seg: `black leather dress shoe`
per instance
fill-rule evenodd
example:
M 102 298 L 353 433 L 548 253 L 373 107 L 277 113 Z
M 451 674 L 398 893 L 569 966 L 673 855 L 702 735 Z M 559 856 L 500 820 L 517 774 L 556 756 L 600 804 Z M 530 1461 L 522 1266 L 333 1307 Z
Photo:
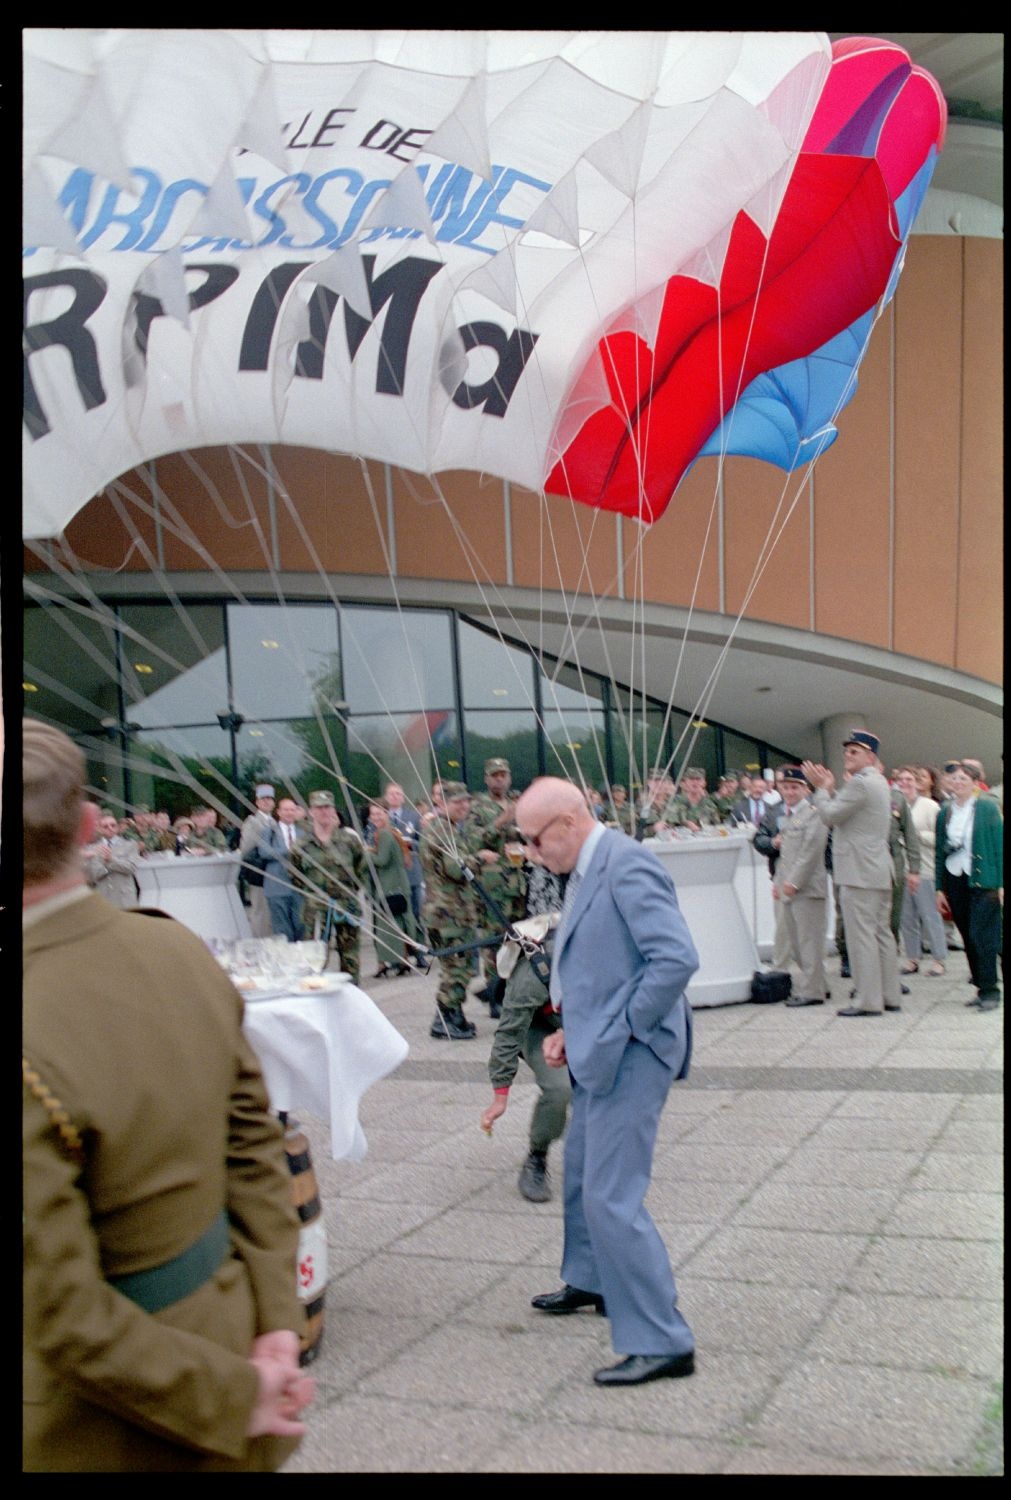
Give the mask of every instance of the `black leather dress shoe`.
M 688 1376 L 694 1373 L 694 1353 L 669 1356 L 630 1355 L 615 1365 L 596 1371 L 593 1378 L 599 1386 L 632 1386 L 663 1378 L 674 1378 Z
M 605 1313 L 603 1296 L 566 1285 L 557 1292 L 539 1295 L 533 1298 L 531 1304 L 535 1309 L 554 1314 L 566 1314 L 575 1312 L 584 1307 L 592 1306 L 599 1315 Z
M 884 1010 L 888 1012 L 900 1012 L 902 1008 L 900 1004 L 891 1004 L 885 1003 Z
M 861 1008 L 854 1006 L 848 1006 L 837 1010 L 836 1014 L 841 1017 L 878 1016 L 880 1012 Z
M 840 965 L 840 977 L 845 978 L 851 978 L 851 970 L 848 962 L 844 961 Z
M 786 1007 L 798 1007 L 818 1005 L 822 1005 L 826 1002 L 820 997 L 814 997 L 796 996 L 792 995 L 784 1002 Z

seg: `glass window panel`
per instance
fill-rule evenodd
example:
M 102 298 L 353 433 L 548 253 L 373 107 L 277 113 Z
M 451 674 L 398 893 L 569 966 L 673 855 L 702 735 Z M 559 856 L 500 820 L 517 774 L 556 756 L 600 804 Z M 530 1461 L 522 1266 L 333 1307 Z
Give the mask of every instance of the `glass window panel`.
M 669 759 L 674 740 L 681 727 L 686 721 L 683 715 L 672 713 L 665 736 L 663 729 L 666 716 L 660 708 L 649 708 L 644 718 L 640 699 L 636 699 L 631 714 L 627 708 L 612 713 L 612 740 L 615 774 L 614 779 L 634 794 L 640 790 L 648 773 L 657 765 L 663 767 Z
M 213 723 L 217 713 L 227 711 L 228 699 L 224 637 L 224 615 L 220 605 L 185 605 L 181 613 L 169 604 L 155 605 L 123 605 L 120 610 L 121 623 L 133 633 L 123 635 L 124 693 L 128 720 L 147 728 L 165 725 Z
M 687 765 L 705 770 L 707 789 L 714 789 L 718 781 L 717 756 L 717 729 L 705 721 L 692 719 L 674 764 L 675 774 L 679 779 Z
M 118 742 L 114 743 L 106 737 L 89 737 L 76 740 L 87 758 L 85 792 L 88 797 L 111 809 L 119 817 L 127 816 L 124 775 L 123 758 Z
M 468 712 L 465 717 L 468 779 L 471 790 L 484 790 L 484 762 L 491 757 L 503 757 L 509 760 L 513 787 L 522 791 L 538 774 L 538 729 L 535 714 L 519 710 Z
M 533 659 L 529 653 L 519 648 L 505 644 L 497 638 L 460 620 L 458 627 L 464 709 L 517 708 L 529 709 L 533 707 Z
M 563 712 L 567 709 L 584 707 L 595 708 L 601 705 L 604 690 L 602 681 L 590 672 L 581 671 L 571 665 L 563 664 L 543 675 L 542 680 L 542 700 L 544 708 Z
M 240 793 L 251 803 L 256 783 L 266 780 L 274 785 L 279 794 L 293 795 L 305 802 L 309 790 L 323 788 L 334 789 L 338 776 L 342 773 L 347 751 L 347 737 L 342 721 L 334 715 L 294 718 L 287 722 L 253 721 L 244 722 L 235 735 Z
M 228 637 L 232 668 L 233 704 L 246 719 L 293 719 L 313 716 L 318 706 L 323 713 L 332 712 L 342 696 L 336 610 L 330 604 L 252 605 L 228 605 Z
M 564 714 L 545 711 L 544 718 L 547 770 L 548 774 L 583 780 L 598 788 L 607 781 L 604 729 L 604 715 L 602 711 L 588 711 L 584 708 Z
M 402 785 L 409 800 L 414 801 L 420 796 L 429 799 L 432 782 L 437 777 L 456 780 L 460 775 L 461 754 L 455 714 L 444 709 L 421 714 L 355 716 L 347 723 L 348 748 L 345 771 L 356 804 L 379 794 L 385 781 L 395 781 Z
M 219 824 L 226 829 L 228 825 L 227 813 L 232 804 L 232 768 L 230 735 L 216 726 L 202 726 L 196 728 L 144 731 L 132 736 L 127 761 L 132 802 L 145 804 L 153 810 L 167 810 L 172 818 L 191 811 L 194 804 L 205 801 L 219 810 Z
M 24 617 L 24 714 L 56 725 L 72 735 L 95 733 L 105 718 L 118 720 L 118 703 L 115 627 L 104 623 L 98 614 L 84 608 L 28 605 Z
M 761 765 L 761 750 L 758 742 L 729 730 L 723 730 L 723 760 L 725 770 L 741 771 L 759 769 Z
M 433 611 L 348 607 L 340 611 L 345 693 L 351 713 L 400 712 L 422 709 L 451 709 L 455 703 L 449 614 Z

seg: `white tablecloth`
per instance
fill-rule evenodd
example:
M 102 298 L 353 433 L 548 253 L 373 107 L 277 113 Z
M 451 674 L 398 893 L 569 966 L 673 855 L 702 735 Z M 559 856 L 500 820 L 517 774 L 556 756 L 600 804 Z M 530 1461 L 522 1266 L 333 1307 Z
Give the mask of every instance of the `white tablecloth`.
M 348 981 L 331 993 L 305 994 L 250 1001 L 245 1008 L 244 1030 L 260 1061 L 273 1110 L 287 1112 L 302 1108 L 330 1122 L 332 1158 L 363 1160 L 368 1146 L 358 1118 L 359 1101 L 370 1086 L 394 1070 L 408 1056 L 408 1043 L 366 994 Z

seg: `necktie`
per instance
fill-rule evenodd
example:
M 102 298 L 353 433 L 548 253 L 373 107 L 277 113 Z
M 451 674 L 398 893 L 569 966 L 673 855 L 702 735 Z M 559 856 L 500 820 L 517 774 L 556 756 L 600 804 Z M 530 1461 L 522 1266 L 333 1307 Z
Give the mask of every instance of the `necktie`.
M 576 898 L 582 876 L 574 869 L 569 877 L 563 901 L 559 923 L 555 933 L 554 950 L 556 956 L 559 951 L 563 933 Z M 555 1010 L 561 1010 L 561 993 L 560 982 L 557 971 L 557 966 L 553 963 L 551 973 L 549 991 L 551 1001 Z

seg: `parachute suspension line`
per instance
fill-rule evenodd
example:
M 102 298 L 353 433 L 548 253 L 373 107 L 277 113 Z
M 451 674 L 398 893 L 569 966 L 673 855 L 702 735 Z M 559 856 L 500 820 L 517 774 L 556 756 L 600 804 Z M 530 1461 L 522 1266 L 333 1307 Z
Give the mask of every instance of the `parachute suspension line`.
M 402 635 L 404 648 L 417 693 L 417 702 L 424 705 L 425 695 L 418 674 L 406 620 L 404 615 L 388 538 L 382 524 L 379 505 L 368 464 L 360 455 L 358 460 L 381 546 Z M 413 756 L 402 735 L 387 701 L 382 686 L 360 644 L 356 641 L 356 647 L 372 683 L 383 705 L 392 729 L 418 780 L 424 784 Z M 422 709 L 426 739 L 433 767 L 438 764 L 428 716 Z M 459 853 L 454 825 L 448 821 L 448 844 L 444 851 L 458 858 Z M 440 827 L 440 836 L 445 831 Z

